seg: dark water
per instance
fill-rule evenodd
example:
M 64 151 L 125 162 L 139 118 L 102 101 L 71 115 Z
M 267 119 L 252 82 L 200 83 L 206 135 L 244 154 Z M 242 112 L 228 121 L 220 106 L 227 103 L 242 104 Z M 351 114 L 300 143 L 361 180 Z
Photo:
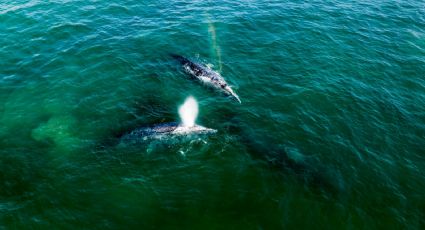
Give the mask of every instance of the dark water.
M 347 1 L 256 1 L 93 1 L 0 1 L 0 228 L 9 229 L 85 228 L 274 229 L 284 228 L 343 229 L 425 229 L 425 2 L 421 0 Z M 177 108 L 189 94 L 195 96 L 200 104 L 199 124 L 219 130 L 217 135 L 144 142 L 138 145 L 116 145 L 114 138 L 139 126 L 178 120 Z M 206 64 L 219 71 L 240 96 L 242 105 L 189 80 L 169 53 L 177 53 Z

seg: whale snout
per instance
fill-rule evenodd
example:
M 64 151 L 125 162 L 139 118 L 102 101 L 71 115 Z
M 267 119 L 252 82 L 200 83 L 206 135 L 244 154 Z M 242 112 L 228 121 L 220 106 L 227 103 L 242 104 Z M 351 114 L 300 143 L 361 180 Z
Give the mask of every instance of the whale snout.
M 226 92 L 240 103 L 241 103 L 241 101 L 238 95 L 234 92 L 230 86 L 226 86 L 224 89 Z

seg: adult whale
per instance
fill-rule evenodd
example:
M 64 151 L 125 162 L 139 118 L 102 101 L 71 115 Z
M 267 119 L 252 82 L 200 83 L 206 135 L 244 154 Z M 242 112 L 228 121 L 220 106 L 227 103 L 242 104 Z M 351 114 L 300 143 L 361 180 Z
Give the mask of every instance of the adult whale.
M 212 134 L 218 131 L 213 129 L 208 128 L 198 125 L 189 126 L 185 126 L 182 124 L 175 122 L 165 123 L 157 124 L 150 126 L 138 128 L 124 135 L 120 138 L 122 142 L 141 142 L 150 139 L 164 139 L 176 136 L 201 135 L 204 134 Z
M 163 123 L 138 128 L 124 135 L 120 138 L 122 142 L 140 142 L 149 139 L 159 139 L 168 138 L 176 136 L 188 136 L 204 134 L 209 134 L 216 133 L 217 130 L 212 129 L 201 126 L 196 124 L 196 119 L 199 111 L 198 106 L 197 100 L 190 95 L 185 101 L 183 105 L 181 105 L 178 111 L 181 119 L 180 123 L 175 122 Z
M 241 102 L 239 97 L 232 89 L 227 83 L 221 75 L 215 71 L 207 67 L 200 64 L 194 62 L 182 56 L 174 54 L 170 55 L 179 62 L 183 66 L 185 71 L 196 79 L 205 84 L 235 98 L 240 104 Z

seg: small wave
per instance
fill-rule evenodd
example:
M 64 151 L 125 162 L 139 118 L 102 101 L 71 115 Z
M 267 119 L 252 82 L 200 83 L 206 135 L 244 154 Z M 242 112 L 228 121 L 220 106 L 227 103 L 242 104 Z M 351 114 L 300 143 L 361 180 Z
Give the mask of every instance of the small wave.
M 53 26 L 48 29 L 48 32 L 50 32 L 54 33 L 58 31 L 68 32 L 75 33 L 82 32 L 86 32 L 91 30 L 91 28 L 86 25 L 82 23 L 63 23 L 65 24 L 61 24 Z
M 0 15 L 10 13 L 8 12 L 13 12 L 32 7 L 40 3 L 40 1 L 36 1 L 34 0 L 29 2 L 28 2 L 24 4 L 19 5 L 13 4 L 1 4 L 0 7 Z
M 128 8 L 124 6 L 116 4 L 111 4 L 106 8 L 106 12 L 115 15 L 129 15 L 131 14 L 131 10 Z

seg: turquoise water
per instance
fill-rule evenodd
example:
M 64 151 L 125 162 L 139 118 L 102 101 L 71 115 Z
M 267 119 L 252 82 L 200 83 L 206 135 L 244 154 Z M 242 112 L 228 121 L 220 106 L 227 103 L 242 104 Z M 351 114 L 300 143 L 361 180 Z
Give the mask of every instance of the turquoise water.
M 425 4 L 422 0 L 346 1 L 288 1 L 284 0 L 210 1 L 94 1 L 2 1 L 0 9 L 0 229 L 94 228 L 205 229 L 278 229 L 282 228 L 345 229 L 425 229 Z M 146 142 L 138 145 L 116 145 L 116 137 L 140 126 L 178 120 L 177 108 L 189 94 L 196 97 L 200 105 L 199 124 L 219 130 L 216 135 Z M 220 72 L 241 98 L 242 105 L 188 79 L 177 63 L 170 58 L 169 53 L 180 54 L 203 63 Z

